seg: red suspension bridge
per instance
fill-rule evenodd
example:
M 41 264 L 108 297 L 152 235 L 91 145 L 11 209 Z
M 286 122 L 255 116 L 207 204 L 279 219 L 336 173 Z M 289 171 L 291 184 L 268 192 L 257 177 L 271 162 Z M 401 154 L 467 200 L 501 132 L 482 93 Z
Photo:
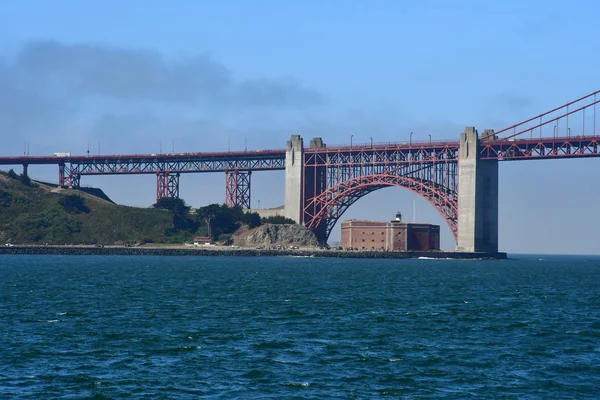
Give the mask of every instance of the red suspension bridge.
M 64 187 L 79 187 L 83 175 L 156 174 L 156 198 L 179 197 L 179 178 L 181 173 L 225 172 L 225 200 L 227 204 L 250 208 L 252 171 L 286 170 L 286 186 L 285 215 L 313 230 L 321 241 L 325 242 L 339 218 L 354 202 L 372 191 L 389 186 L 404 187 L 422 196 L 436 208 L 447 222 L 461 249 L 497 251 L 497 161 L 599 157 L 600 133 L 597 117 L 597 106 L 600 101 L 600 91 L 596 91 L 519 123 L 500 130 L 486 130 L 480 135 L 473 129 L 467 128 L 458 141 L 411 141 L 399 143 L 367 144 L 328 147 L 318 138 L 314 138 L 306 148 L 299 136 L 293 135 L 285 149 L 233 152 L 196 152 L 157 154 L 104 155 L 73 155 L 0 157 L 0 165 L 22 165 L 26 174 L 30 165 L 53 164 L 58 166 L 58 185 Z M 495 211 L 482 212 L 480 219 L 476 198 L 481 190 L 484 197 L 496 200 Z M 472 168 L 471 164 L 480 166 L 473 176 L 466 175 Z M 462 240 L 460 225 L 469 232 Z M 463 246 L 461 240 L 474 243 Z M 487 184 L 489 189 L 480 189 Z

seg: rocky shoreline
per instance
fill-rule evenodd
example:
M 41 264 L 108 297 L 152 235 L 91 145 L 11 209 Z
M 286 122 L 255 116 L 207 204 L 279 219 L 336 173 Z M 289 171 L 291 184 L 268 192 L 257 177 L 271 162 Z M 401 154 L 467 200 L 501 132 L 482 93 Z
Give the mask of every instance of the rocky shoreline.
M 310 250 L 302 249 L 270 249 L 228 248 L 224 247 L 218 248 L 190 247 L 119 247 L 115 246 L 107 247 L 79 246 L 13 246 L 0 248 L 0 254 L 39 255 L 107 255 L 156 256 L 216 256 L 271 257 L 276 256 L 344 258 L 359 258 L 412 259 L 418 258 L 439 259 L 507 259 L 506 253 L 479 253 L 418 251 L 402 252 L 325 250 L 321 249 Z

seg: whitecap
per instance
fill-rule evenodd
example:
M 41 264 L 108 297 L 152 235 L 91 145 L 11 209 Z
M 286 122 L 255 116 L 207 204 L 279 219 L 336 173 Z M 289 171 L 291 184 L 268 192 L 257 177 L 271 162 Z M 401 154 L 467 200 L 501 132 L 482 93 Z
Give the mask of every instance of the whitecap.
M 284 364 L 298 364 L 297 362 L 284 360 L 277 358 L 271 360 L 274 362 Z
M 392 358 L 387 361 L 392 362 L 398 362 L 403 360 L 400 358 Z
M 285 383 L 285 386 L 292 386 L 297 387 L 299 386 L 306 387 L 310 386 L 310 383 L 306 382 L 299 383 L 297 382 L 289 382 Z
M 60 322 L 58 321 L 60 320 L 56 319 L 54 320 L 47 320 L 44 322 L 51 323 Z
M 66 312 L 61 312 L 57 313 L 57 315 L 65 315 L 68 313 Z

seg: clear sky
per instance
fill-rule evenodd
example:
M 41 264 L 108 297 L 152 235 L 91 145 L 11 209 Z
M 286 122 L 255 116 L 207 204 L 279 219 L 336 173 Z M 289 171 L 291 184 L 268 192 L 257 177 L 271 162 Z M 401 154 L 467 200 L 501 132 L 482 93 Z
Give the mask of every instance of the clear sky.
M 317 135 L 330 145 L 348 143 L 351 134 L 355 143 L 405 141 L 412 130 L 416 139 L 456 139 L 465 126 L 500 129 L 600 88 L 598 22 L 600 3 L 594 0 L 555 1 L 403 0 L 209 1 L 23 0 L 0 3 L 0 155 L 22 155 L 27 141 L 32 155 L 48 155 L 60 151 L 116 154 L 167 151 L 202 151 L 236 148 L 283 148 L 290 134 L 300 133 L 306 141 Z M 508 252 L 600 254 L 600 184 L 600 159 L 500 163 L 500 249 Z M 342 218 L 389 219 L 399 210 L 410 220 L 415 199 L 418 221 L 442 224 L 443 248 L 455 246 L 443 220 L 428 203 L 403 188 L 387 188 L 363 197 Z M 117 177 L 83 177 L 82 185 L 100 186 L 118 203 L 145 206 L 154 203 L 155 179 L 152 175 Z M 224 174 L 194 174 L 181 177 L 181 196 L 193 207 L 224 201 Z M 253 174 L 253 207 L 274 207 L 283 203 L 283 172 Z M 31 167 L 32 178 L 57 181 L 57 168 Z M 330 239 L 339 239 L 339 225 Z

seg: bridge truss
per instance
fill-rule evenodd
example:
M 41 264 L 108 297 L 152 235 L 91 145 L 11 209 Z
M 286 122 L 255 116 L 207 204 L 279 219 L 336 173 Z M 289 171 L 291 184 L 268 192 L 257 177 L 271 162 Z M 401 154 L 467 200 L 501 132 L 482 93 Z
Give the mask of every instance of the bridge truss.
M 179 178 L 181 173 L 220 172 L 226 172 L 226 204 L 231 205 L 240 205 L 245 208 L 250 208 L 250 171 L 271 170 L 280 170 L 285 168 L 285 150 L 270 150 L 268 151 L 251 151 L 227 153 L 191 153 L 156 155 L 68 157 L 59 159 L 59 185 L 65 187 L 79 187 L 81 176 L 90 175 L 135 174 L 156 174 L 157 180 L 157 186 L 156 195 L 157 199 L 168 197 L 179 198 Z M 36 163 L 47 161 L 57 162 L 56 158 L 46 157 Z
M 244 209 L 251 209 L 251 171 L 240 171 L 236 169 L 232 171 L 226 171 L 226 205 L 230 207 L 240 206 Z
M 454 235 L 457 231 L 458 179 L 457 169 L 458 147 L 441 143 L 423 148 L 379 147 L 351 149 L 352 148 L 323 149 L 305 152 L 305 163 L 303 221 L 305 225 L 316 233 L 319 240 L 325 242 L 342 214 L 361 197 L 375 190 L 391 186 L 404 187 L 420 195 L 432 204 L 445 219 Z

